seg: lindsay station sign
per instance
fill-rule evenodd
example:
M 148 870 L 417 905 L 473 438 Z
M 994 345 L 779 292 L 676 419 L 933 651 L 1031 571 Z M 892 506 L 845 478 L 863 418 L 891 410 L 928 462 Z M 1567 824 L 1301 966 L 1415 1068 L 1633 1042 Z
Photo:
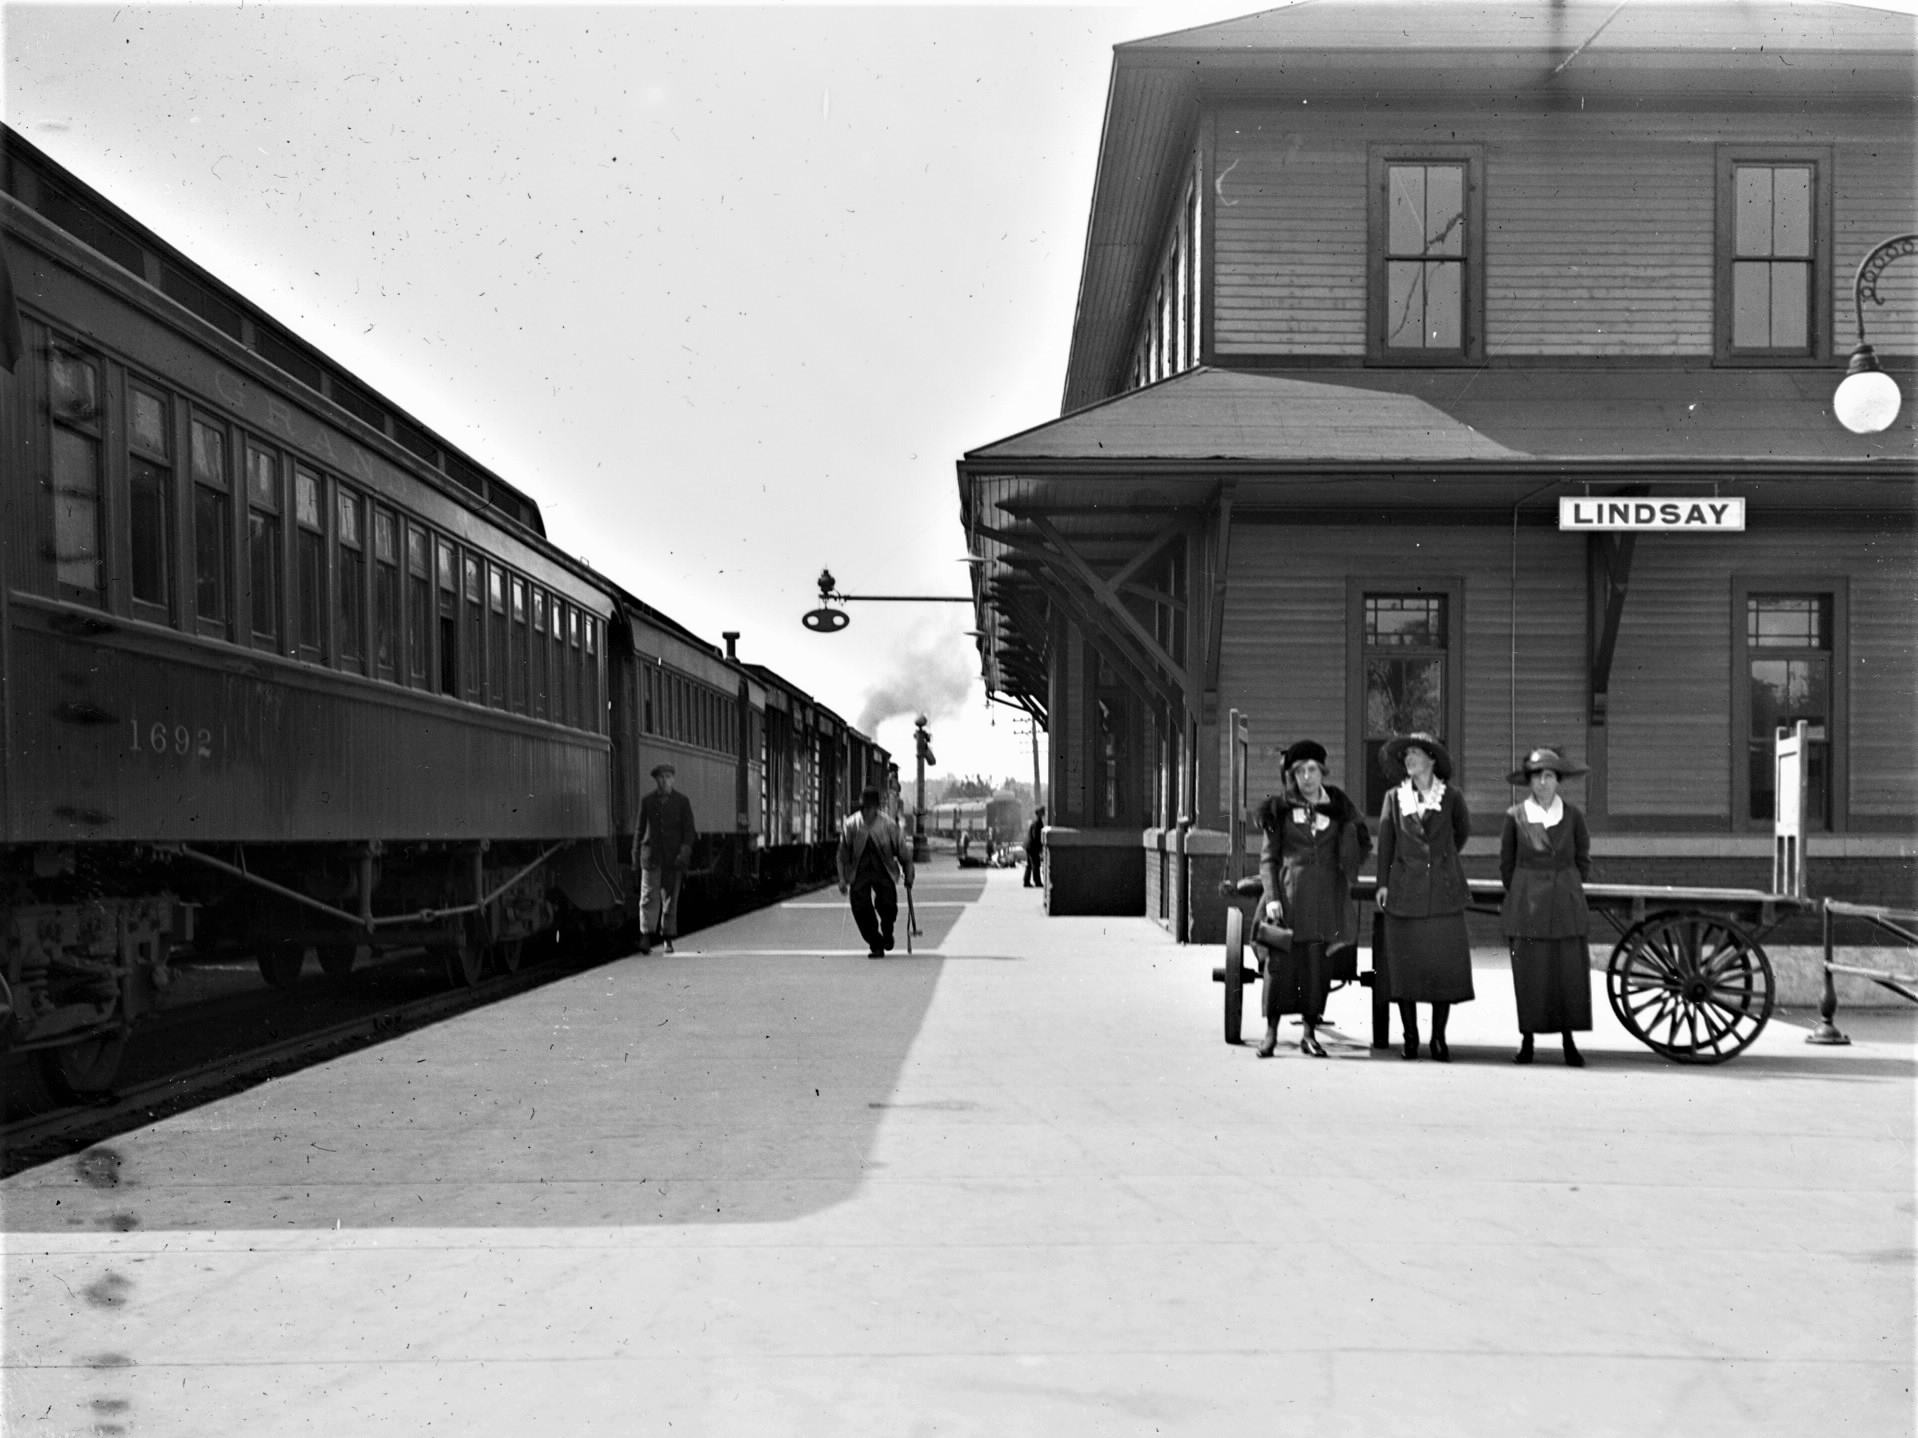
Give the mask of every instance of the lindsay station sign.
M 1724 498 L 1719 497 L 1625 498 L 1584 496 L 1559 498 L 1559 530 L 1564 531 L 1688 531 L 1743 532 L 1745 528 L 1745 501 L 1742 497 Z

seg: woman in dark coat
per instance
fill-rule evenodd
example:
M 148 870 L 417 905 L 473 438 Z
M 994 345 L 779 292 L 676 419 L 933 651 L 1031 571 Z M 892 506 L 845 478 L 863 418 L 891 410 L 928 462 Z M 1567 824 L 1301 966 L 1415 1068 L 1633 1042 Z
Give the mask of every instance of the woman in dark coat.
M 1355 933 L 1349 890 L 1370 847 L 1370 837 L 1359 811 L 1344 792 L 1323 782 L 1328 753 L 1317 741 L 1305 740 L 1292 745 L 1283 753 L 1283 792 L 1263 802 L 1257 815 L 1264 834 L 1260 863 L 1265 917 L 1290 927 L 1294 934 L 1289 952 L 1269 955 L 1262 996 L 1267 1031 L 1257 1055 L 1265 1059 L 1274 1055 L 1281 1015 L 1299 1013 L 1305 1026 L 1300 1051 L 1315 1058 L 1327 1056 L 1316 1038 L 1330 981 L 1327 947 L 1351 940 Z
M 1590 920 L 1582 883 L 1591 873 L 1589 832 L 1582 812 L 1557 794 L 1560 780 L 1588 772 L 1553 748 L 1538 748 L 1508 778 L 1509 784 L 1530 786 L 1531 795 L 1505 813 L 1500 850 L 1500 873 L 1507 892 L 1502 906 L 1503 928 L 1509 940 L 1521 1045 L 1513 1062 L 1532 1063 L 1535 1032 L 1560 1032 L 1567 1066 L 1584 1066 L 1572 1033 L 1592 1029 L 1588 938 Z
M 1380 764 L 1386 778 L 1396 785 L 1387 793 L 1380 816 L 1378 904 L 1383 914 L 1391 997 L 1398 1003 L 1405 1036 L 1403 1058 L 1416 1060 L 1419 1050 L 1416 1004 L 1430 1003 L 1432 1011 L 1431 1058 L 1449 1063 L 1446 1029 L 1451 1004 L 1474 999 L 1469 940 L 1464 915 L 1469 894 L 1459 855 L 1470 834 L 1470 817 L 1461 794 L 1449 785 L 1453 770 L 1446 748 L 1429 733 L 1415 733 L 1390 739 L 1381 749 Z

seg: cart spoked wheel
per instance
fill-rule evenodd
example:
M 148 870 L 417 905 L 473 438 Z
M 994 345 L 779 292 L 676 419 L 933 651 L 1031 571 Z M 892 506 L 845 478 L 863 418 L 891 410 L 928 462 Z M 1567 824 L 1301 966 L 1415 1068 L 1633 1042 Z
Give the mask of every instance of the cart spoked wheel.
M 57 1102 L 82 1103 L 111 1091 L 127 1044 L 127 1035 L 123 1029 L 91 1035 L 75 1043 L 44 1051 L 38 1055 L 41 1079 L 49 1093 Z
M 1626 1029 L 1660 1055 L 1681 1063 L 1714 1064 L 1734 1058 L 1753 1042 L 1768 1022 L 1774 1005 L 1774 978 L 1767 956 L 1755 938 L 1729 920 L 1695 912 L 1670 911 L 1652 915 L 1627 929 L 1612 953 L 1607 970 L 1607 993 L 1614 1012 Z
M 1245 923 L 1243 912 L 1236 907 L 1227 908 L 1224 965 L 1212 971 L 1213 980 L 1224 985 L 1225 993 L 1224 1016 L 1224 1039 L 1228 1045 L 1242 1045 L 1243 998 L 1245 985 L 1259 977 L 1258 972 L 1246 968 L 1244 963 L 1245 947 L 1244 943 Z

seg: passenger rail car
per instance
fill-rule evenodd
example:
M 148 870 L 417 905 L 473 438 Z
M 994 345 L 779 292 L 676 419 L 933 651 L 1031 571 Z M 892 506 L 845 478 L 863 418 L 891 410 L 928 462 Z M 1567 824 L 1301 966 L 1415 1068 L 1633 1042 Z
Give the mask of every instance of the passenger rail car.
M 977 839 L 990 838 L 996 845 L 1023 844 L 1025 836 L 1025 816 L 1023 803 L 1014 795 L 1002 794 L 986 799 L 955 800 L 934 805 L 928 810 L 928 832 L 931 836 L 955 840 L 966 833 Z
M 0 1054 L 38 1053 L 53 1088 L 75 1095 L 109 1086 L 128 1031 L 184 954 L 252 954 L 269 982 L 290 983 L 310 954 L 338 975 L 372 950 L 421 945 L 440 951 L 456 981 L 473 982 L 488 961 L 516 968 L 524 943 L 563 922 L 607 929 L 628 918 L 632 884 L 623 862 L 646 771 L 670 757 L 708 835 L 694 867 L 732 898 L 761 881 L 767 685 L 747 669 L 546 541 L 537 505 L 333 364 L 1 126 L 0 250 L 18 298 L 21 352 L 0 379 L 0 616 L 7 742 L 0 795 Z M 801 694 L 781 693 L 787 711 L 814 707 Z

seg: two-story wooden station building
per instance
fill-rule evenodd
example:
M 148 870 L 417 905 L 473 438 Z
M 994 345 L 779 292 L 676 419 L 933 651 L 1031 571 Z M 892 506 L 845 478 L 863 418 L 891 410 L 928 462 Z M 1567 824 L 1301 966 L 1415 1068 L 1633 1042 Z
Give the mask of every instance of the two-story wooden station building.
M 1212 882 L 1226 851 L 1232 713 L 1249 718 L 1251 802 L 1278 787 L 1282 746 L 1310 736 L 1330 750 L 1332 778 L 1376 814 L 1379 745 L 1396 731 L 1433 730 L 1447 742 L 1481 833 L 1467 864 L 1488 873 L 1514 759 L 1549 741 L 1591 766 L 1569 790 L 1588 810 L 1603 878 L 1766 884 L 1774 727 L 1803 717 L 1812 725 L 1813 887 L 1827 893 L 1910 899 L 1918 820 L 1918 473 L 1911 364 L 1918 347 L 1918 263 L 1887 268 L 1865 324 L 1907 402 L 1890 430 L 1859 437 L 1835 420 L 1831 401 L 1852 345 L 1854 268 L 1884 239 L 1916 229 L 1913 18 L 1834 3 L 1440 5 L 1322 0 L 1117 47 L 1060 419 L 969 452 L 958 465 L 987 686 L 1041 716 L 1051 733 L 1051 911 L 1153 914 L 1187 937 L 1207 937 L 1220 905 L 1181 897 Z

